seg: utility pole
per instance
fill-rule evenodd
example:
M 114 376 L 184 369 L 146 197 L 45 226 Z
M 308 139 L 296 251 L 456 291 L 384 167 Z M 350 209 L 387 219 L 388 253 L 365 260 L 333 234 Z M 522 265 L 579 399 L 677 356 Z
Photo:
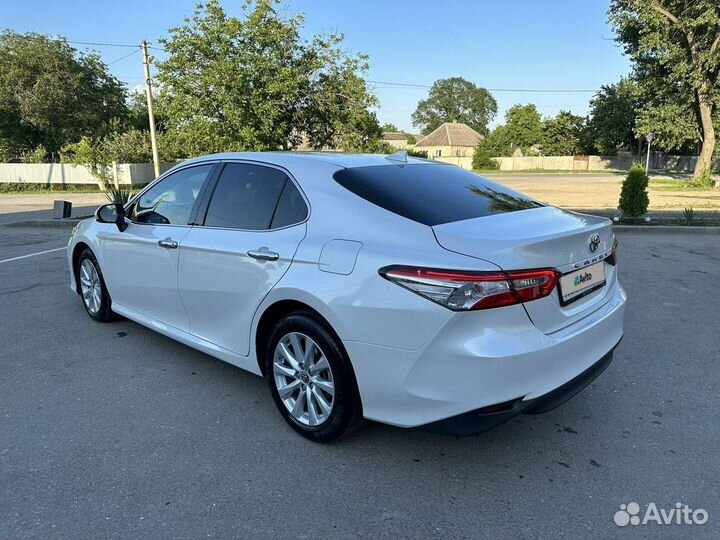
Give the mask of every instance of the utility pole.
M 159 160 L 159 154 L 158 150 L 153 106 L 152 81 L 150 75 L 150 64 L 154 58 L 148 55 L 148 44 L 146 40 L 143 40 L 141 47 L 143 55 L 144 72 L 145 76 L 147 104 L 153 159 L 154 170 L 156 179 L 160 175 Z

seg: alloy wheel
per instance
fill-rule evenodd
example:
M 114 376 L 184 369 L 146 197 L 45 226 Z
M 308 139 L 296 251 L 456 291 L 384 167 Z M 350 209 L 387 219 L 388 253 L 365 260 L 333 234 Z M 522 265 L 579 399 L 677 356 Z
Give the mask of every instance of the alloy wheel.
M 335 387 L 332 370 L 325 355 L 316 342 L 306 335 L 298 332 L 291 332 L 281 338 L 275 348 L 273 362 L 274 380 L 280 399 L 292 417 L 299 423 L 306 426 L 315 427 L 326 421 L 332 412 L 335 402 Z
M 84 259 L 80 266 L 80 284 L 83 301 L 88 311 L 94 315 L 98 313 L 100 309 L 102 297 L 102 287 L 97 269 L 90 259 Z

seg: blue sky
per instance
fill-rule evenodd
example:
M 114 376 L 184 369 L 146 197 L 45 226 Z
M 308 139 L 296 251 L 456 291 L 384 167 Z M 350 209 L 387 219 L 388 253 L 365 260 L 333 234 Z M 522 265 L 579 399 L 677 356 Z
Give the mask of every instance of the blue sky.
M 434 0 L 286 0 L 283 7 L 290 13 L 305 12 L 307 34 L 339 30 L 345 34 L 349 51 L 369 53 L 371 65 L 367 80 L 427 85 L 440 78 L 460 76 L 489 89 L 597 90 L 601 85 L 614 82 L 629 72 L 629 63 L 611 39 L 613 34 L 606 17 L 608 0 L 504 0 Z M 143 38 L 153 42 L 194 11 L 195 0 L 125 0 L 113 2 L 94 0 L 4 0 L 0 14 L 0 28 L 62 35 L 71 40 L 138 44 Z M 501 122 L 505 110 L 516 103 L 535 103 L 543 115 L 550 116 L 562 109 L 585 115 L 592 92 L 508 92 L 492 91 L 500 108 L 494 124 Z M 381 103 L 377 114 L 381 122 L 393 122 L 402 129 L 415 132 L 409 118 L 418 101 L 426 97 L 428 89 L 373 84 Z M 113 73 L 133 87 L 143 82 L 142 67 L 139 53 L 118 61 L 133 49 L 110 47 L 92 47 L 100 52 Z M 223 4 L 229 12 L 239 15 L 241 0 L 224 0 Z

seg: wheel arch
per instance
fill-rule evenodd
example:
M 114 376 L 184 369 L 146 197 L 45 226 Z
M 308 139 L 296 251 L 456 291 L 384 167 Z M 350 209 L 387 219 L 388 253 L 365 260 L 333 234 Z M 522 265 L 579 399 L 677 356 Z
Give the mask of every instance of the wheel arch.
M 92 248 L 88 244 L 83 241 L 78 241 L 73 248 L 71 261 L 72 261 L 71 269 L 73 280 L 74 278 L 76 293 L 81 295 L 81 291 L 79 281 L 79 277 L 77 274 L 77 267 L 79 260 L 80 256 L 85 249 L 90 249 L 92 252 Z
M 283 318 L 292 313 L 299 312 L 304 312 L 308 314 L 326 329 L 337 341 L 338 345 L 349 360 L 349 356 L 339 335 L 333 326 L 323 314 L 312 306 L 305 302 L 295 299 L 283 299 L 276 301 L 265 308 L 259 318 L 256 327 L 254 335 L 254 343 L 256 354 L 256 360 L 261 374 L 265 377 L 265 371 L 264 352 L 265 344 L 270 335 L 275 324 Z M 353 363 L 350 361 L 351 369 Z

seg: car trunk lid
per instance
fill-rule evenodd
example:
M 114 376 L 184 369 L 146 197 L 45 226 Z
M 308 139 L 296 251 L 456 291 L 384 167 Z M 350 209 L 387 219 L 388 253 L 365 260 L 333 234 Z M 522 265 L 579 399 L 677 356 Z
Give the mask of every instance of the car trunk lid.
M 542 268 L 554 268 L 564 275 L 592 266 L 605 258 L 613 249 L 614 237 L 610 221 L 603 218 L 570 212 L 547 206 L 437 225 L 432 228 L 438 243 L 445 249 L 492 262 L 504 270 L 520 270 Z M 616 282 L 615 268 L 606 263 L 602 263 L 606 285 L 563 305 L 559 294 L 556 290 L 549 296 L 523 304 L 531 320 L 543 332 L 552 333 L 582 318 L 601 306 L 608 300 Z M 598 240 L 593 252 L 590 245 L 592 240 Z

